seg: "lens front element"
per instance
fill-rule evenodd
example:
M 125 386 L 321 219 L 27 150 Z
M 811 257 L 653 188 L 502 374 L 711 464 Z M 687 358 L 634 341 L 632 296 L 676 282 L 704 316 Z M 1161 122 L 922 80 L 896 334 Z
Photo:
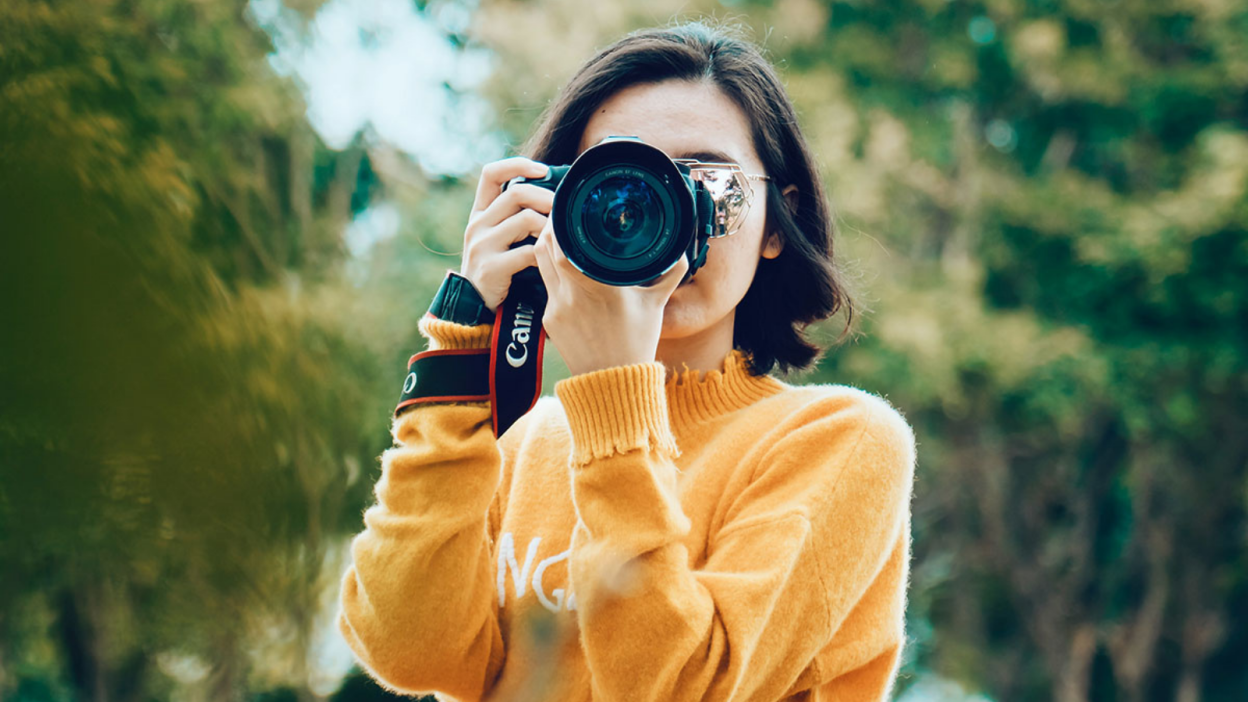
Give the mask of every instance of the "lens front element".
M 598 250 L 610 257 L 621 259 L 631 259 L 643 253 L 653 245 L 663 222 L 662 208 L 652 187 L 640 178 L 615 176 L 601 182 L 588 191 L 582 215 L 584 224 L 589 233 L 590 240 Z

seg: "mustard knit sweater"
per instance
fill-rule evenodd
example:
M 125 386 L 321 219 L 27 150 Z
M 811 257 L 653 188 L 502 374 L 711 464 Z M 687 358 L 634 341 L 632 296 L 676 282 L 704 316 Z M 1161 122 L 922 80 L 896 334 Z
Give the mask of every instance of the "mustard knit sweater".
M 385 688 L 403 693 L 436 693 L 441 700 L 566 701 L 886 700 L 891 694 L 903 646 L 915 441 L 909 424 L 885 399 L 844 385 L 791 386 L 771 376 L 750 375 L 740 350 L 724 358 L 724 370 L 667 377 L 661 362 L 614 367 L 563 379 L 497 441 L 492 433 L 489 402 L 424 403 L 396 418 L 391 429 L 396 444 L 381 455 L 382 472 L 341 586 L 338 626 L 364 668 Z M 431 349 L 488 347 L 492 325 L 467 326 L 425 315 L 419 326 Z

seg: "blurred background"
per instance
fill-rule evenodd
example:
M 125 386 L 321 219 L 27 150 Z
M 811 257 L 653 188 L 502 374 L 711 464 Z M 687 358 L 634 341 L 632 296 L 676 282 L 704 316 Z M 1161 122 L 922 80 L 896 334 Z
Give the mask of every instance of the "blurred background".
M 584 60 L 631 29 L 696 18 L 737 23 L 779 66 L 822 167 L 840 226 L 837 249 L 869 310 L 857 321 L 861 336 L 829 352 L 817 371 L 787 381 L 850 384 L 887 397 L 914 424 L 919 444 L 907 647 L 896 693 L 900 701 L 1130 701 L 1248 700 L 1248 4 L 1242 0 L 994 0 L 583 2 L 572 0 L 3 0 L 0 15 L 0 700 L 385 700 L 357 667 L 334 625 L 338 582 L 368 504 L 408 355 L 425 348 L 416 326 L 447 270 L 456 269 L 480 164 L 514 154 L 548 100 Z M 555 352 L 547 355 L 546 390 L 567 373 Z M 838 335 L 841 317 L 814 330 L 825 343 Z

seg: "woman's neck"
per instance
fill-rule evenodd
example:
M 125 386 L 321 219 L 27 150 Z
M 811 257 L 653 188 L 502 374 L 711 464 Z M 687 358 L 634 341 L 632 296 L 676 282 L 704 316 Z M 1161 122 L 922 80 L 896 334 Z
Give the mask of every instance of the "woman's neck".
M 733 348 L 734 310 L 718 323 L 693 335 L 674 339 L 660 338 L 656 353 L 656 360 L 664 364 L 667 371 L 667 377 L 671 378 L 687 369 L 699 371 L 700 377 L 713 370 L 724 371 L 724 359 Z

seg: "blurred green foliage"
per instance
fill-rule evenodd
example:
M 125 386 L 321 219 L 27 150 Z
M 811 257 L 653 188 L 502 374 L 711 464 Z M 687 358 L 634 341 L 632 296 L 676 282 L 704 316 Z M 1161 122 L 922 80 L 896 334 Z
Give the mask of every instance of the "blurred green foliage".
M 853 275 L 865 313 L 856 341 L 832 350 L 805 382 L 848 383 L 886 396 L 915 426 L 919 444 L 909 630 L 900 694 L 931 673 L 998 700 L 1243 700 L 1248 690 L 1248 286 L 1248 6 L 1237 0 L 934 0 L 663 3 L 492 0 L 474 11 L 471 31 L 452 40 L 490 48 L 500 60 L 487 92 L 508 142 L 519 145 L 553 93 L 592 52 L 633 28 L 706 15 L 738 23 L 780 67 L 839 214 L 837 252 Z M 401 363 L 421 344 L 414 325 L 459 249 L 475 180 L 425 177 L 391 147 L 362 140 L 339 152 L 326 148 L 308 125 L 299 91 L 264 62 L 271 45 L 238 4 L 160 0 L 43 2 L 0 4 L 0 316 L 0 697 L 31 700 L 112 699 L 320 697 L 309 652 L 372 487 Z M 360 261 L 347 256 L 342 233 L 354 215 L 383 197 L 403 213 L 401 232 Z M 344 700 L 374 695 L 357 675 L 337 695 Z M 287 2 L 306 18 L 320 3 Z M 839 321 L 813 330 L 830 342 Z M 552 360 L 547 386 L 564 371 Z
M 0 373 L 0 695 L 29 699 L 156 699 L 174 696 L 176 658 L 194 655 L 213 664 L 203 683 L 211 699 L 235 698 L 269 678 L 307 680 L 306 650 L 327 578 L 336 579 L 341 539 L 356 528 L 385 432 L 390 383 L 353 306 L 359 299 L 339 293 L 343 226 L 351 216 L 363 149 L 327 152 L 306 124 L 296 88 L 275 77 L 265 63 L 268 41 L 232 3 L 138 2 L 22 2 L 0 5 L 0 210 L 5 241 Z M 266 664 L 258 669 L 248 652 L 262 647 Z

